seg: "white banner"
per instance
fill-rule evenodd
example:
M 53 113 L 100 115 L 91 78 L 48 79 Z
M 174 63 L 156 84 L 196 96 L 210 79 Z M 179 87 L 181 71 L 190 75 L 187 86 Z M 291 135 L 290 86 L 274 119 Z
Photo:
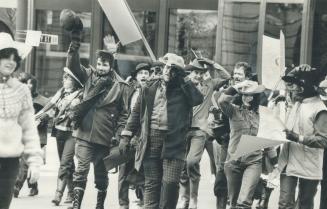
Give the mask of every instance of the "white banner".
M 142 39 L 142 35 L 138 28 L 133 16 L 125 0 L 98 0 L 99 3 L 107 17 L 110 23 L 122 44 L 122 45 L 126 45 L 128 44 Z

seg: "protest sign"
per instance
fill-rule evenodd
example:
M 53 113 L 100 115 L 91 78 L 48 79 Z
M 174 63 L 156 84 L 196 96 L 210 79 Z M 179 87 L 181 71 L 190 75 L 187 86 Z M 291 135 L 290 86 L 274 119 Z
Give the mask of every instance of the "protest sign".
M 124 0 L 98 0 L 98 1 L 109 21 L 122 44 L 125 45 L 136 41 L 142 39 L 142 36 L 128 7 L 128 6 Z M 121 20 L 123 19 L 124 21 Z
M 42 32 L 40 31 L 35 31 L 29 30 L 26 32 L 26 36 L 25 43 L 31 46 L 39 47 L 37 46 L 39 46 Z
M 252 152 L 270 147 L 273 147 L 279 145 L 288 141 L 284 132 L 285 126 L 279 118 L 275 116 L 273 112 L 267 107 L 260 106 L 259 110 L 260 118 L 259 128 L 257 136 L 243 135 L 242 136 L 238 144 L 237 148 L 232 156 L 230 156 L 230 160 L 236 159 L 243 156 L 251 153 Z

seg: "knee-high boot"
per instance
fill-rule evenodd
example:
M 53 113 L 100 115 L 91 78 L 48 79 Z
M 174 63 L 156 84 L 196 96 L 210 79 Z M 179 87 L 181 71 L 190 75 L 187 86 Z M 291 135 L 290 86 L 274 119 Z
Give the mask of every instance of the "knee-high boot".
M 67 190 L 68 190 L 66 199 L 65 199 L 64 203 L 72 203 L 74 198 L 74 194 L 73 189 L 74 191 L 72 178 L 67 178 Z
M 104 209 L 104 204 L 107 193 L 107 191 L 105 190 L 99 190 L 97 196 L 97 201 L 95 209 Z
M 74 195 L 73 204 L 72 206 L 67 208 L 68 209 L 80 209 L 81 207 L 81 205 L 84 194 L 85 186 L 84 188 L 80 187 L 75 187 L 74 190 Z
M 64 179 L 58 178 L 57 181 L 57 188 L 56 190 L 54 199 L 52 200 L 52 204 L 53 202 L 57 207 L 60 203 L 65 189 L 67 183 L 66 179 Z

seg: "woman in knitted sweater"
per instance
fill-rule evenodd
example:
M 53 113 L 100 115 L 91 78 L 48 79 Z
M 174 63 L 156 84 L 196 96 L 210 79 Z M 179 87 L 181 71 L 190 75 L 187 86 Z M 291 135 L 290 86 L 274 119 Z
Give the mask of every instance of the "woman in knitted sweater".
M 0 209 L 8 209 L 12 198 L 14 185 L 17 177 L 19 166 L 19 159 L 23 153 L 26 157 L 29 168 L 28 171 L 28 177 L 31 183 L 36 182 L 39 176 L 39 169 L 42 162 L 42 157 L 38 133 L 34 116 L 34 111 L 31 94 L 27 86 L 18 81 L 17 79 L 12 77 L 12 73 L 17 70 L 24 53 L 28 50 L 28 47 L 22 43 L 13 41 L 10 35 L 6 33 L 0 33 Z

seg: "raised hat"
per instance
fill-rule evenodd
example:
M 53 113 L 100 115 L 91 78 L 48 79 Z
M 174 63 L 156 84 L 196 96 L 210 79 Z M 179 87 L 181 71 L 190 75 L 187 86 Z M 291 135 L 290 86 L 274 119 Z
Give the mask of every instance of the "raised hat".
M 263 85 L 259 85 L 258 82 L 252 81 L 247 81 L 247 83 L 248 85 L 242 88 L 239 92 L 239 93 L 247 95 L 258 94 L 264 92 L 265 88 L 266 89 Z
M 203 72 L 207 71 L 207 69 L 203 63 L 200 63 L 198 59 L 195 59 L 191 61 L 190 64 L 185 67 L 186 72 L 187 71 L 191 71 L 196 70 L 203 71 Z
M 173 53 L 167 53 L 166 55 L 160 58 L 159 57 L 159 61 L 166 65 L 170 66 L 173 65 L 178 66 L 180 68 L 184 69 L 185 65 L 184 63 L 184 59 L 180 56 L 177 55 Z

